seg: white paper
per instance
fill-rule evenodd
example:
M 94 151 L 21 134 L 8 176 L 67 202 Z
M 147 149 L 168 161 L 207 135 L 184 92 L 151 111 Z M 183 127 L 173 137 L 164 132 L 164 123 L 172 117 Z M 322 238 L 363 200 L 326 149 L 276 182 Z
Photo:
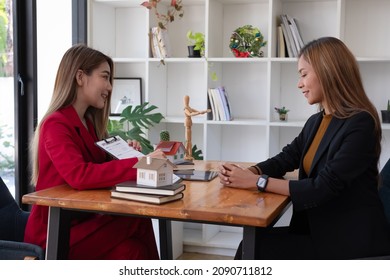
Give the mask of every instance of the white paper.
M 96 146 L 97 145 L 107 152 L 113 156 L 118 159 L 122 159 L 138 157 L 144 156 L 144 154 L 138 151 L 131 146 L 124 140 L 119 136 L 114 136 L 109 138 L 96 142 Z

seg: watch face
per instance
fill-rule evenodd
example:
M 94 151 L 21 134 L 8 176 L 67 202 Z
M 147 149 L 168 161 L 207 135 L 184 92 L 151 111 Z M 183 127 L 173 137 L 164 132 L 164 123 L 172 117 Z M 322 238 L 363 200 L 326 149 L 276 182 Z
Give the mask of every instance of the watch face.
M 268 175 L 264 175 L 264 174 L 260 176 L 257 182 L 257 187 L 260 192 L 264 192 L 266 188 L 268 179 Z
M 261 177 L 258 179 L 257 186 L 260 188 L 264 188 L 267 181 L 267 180 Z

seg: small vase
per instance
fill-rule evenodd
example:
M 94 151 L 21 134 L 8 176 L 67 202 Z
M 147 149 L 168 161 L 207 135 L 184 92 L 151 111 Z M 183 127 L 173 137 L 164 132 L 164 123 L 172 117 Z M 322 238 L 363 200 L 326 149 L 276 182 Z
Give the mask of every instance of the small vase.
M 390 123 L 390 111 L 388 110 L 382 110 L 381 112 L 382 118 L 382 122 L 385 123 Z
M 188 55 L 189 53 L 188 57 L 201 57 L 200 50 L 194 50 L 195 46 L 193 44 L 192 46 L 188 46 Z
M 279 114 L 279 120 L 282 121 L 287 121 L 287 114 Z

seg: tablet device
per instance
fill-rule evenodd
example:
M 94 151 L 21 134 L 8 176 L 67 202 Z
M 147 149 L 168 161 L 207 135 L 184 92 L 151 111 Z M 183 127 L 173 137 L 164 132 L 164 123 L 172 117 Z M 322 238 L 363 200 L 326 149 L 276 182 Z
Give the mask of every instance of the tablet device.
M 194 170 L 191 170 L 187 171 L 178 171 L 174 173 L 179 177 L 184 180 L 193 181 L 210 181 L 214 179 L 218 174 L 218 172 L 216 171 L 204 171 Z

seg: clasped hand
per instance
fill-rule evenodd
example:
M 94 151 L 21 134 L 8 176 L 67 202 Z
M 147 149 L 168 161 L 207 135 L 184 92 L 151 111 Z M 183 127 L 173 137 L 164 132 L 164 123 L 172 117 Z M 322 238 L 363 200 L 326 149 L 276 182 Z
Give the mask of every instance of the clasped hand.
M 233 163 L 224 163 L 218 166 L 219 172 L 219 178 L 222 185 L 231 187 L 252 190 L 257 190 L 256 183 L 259 176 L 255 174 L 250 170 Z

